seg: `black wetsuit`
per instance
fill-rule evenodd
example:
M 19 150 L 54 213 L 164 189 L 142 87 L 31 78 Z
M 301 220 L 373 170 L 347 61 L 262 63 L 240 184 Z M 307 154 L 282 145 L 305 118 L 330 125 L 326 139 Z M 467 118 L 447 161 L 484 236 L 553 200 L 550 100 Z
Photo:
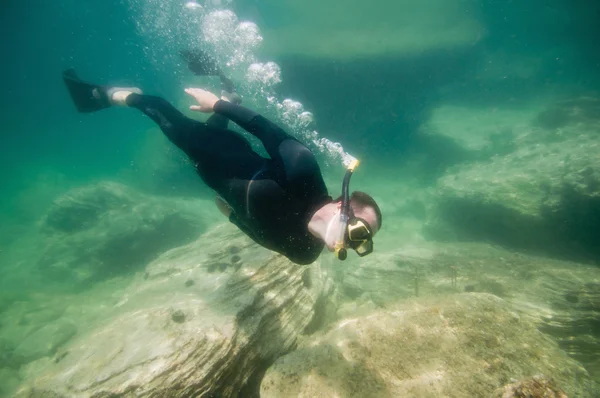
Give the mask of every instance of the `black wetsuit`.
M 217 192 L 232 208 L 230 220 L 255 241 L 264 247 L 282 254 L 297 264 L 308 264 L 316 260 L 324 247 L 323 241 L 313 236 L 308 230 L 308 222 L 316 210 L 331 200 L 316 160 L 311 151 L 276 125 L 260 115 L 244 107 L 220 100 L 214 106 L 215 114 L 205 123 L 189 119 L 162 98 L 147 95 L 131 94 L 127 99 L 127 104 L 140 110 L 155 121 L 170 140 L 188 155 L 195 165 L 197 171 L 206 184 Z M 242 135 L 227 129 L 227 120 L 231 120 L 261 140 L 271 159 L 266 159 L 254 152 L 249 143 Z

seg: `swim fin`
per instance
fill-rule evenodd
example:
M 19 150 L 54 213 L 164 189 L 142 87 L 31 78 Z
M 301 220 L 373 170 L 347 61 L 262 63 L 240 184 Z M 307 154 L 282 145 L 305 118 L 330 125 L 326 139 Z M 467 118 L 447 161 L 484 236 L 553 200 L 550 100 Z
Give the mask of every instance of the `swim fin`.
M 199 49 L 194 49 L 192 50 L 181 50 L 180 54 L 187 63 L 189 70 L 194 74 L 198 76 L 217 76 L 221 79 L 222 90 L 232 93 L 236 92 L 232 81 L 224 75 L 224 74 L 220 69 L 215 59 L 204 51 Z
M 202 50 L 198 49 L 194 49 L 192 50 L 181 50 L 180 54 L 187 64 L 191 72 L 198 76 L 220 76 L 222 73 L 215 60 Z
M 87 113 L 97 111 L 112 106 L 105 87 L 85 82 L 78 77 L 74 69 L 68 69 L 63 72 L 63 79 L 66 85 L 70 95 L 78 111 L 82 113 Z

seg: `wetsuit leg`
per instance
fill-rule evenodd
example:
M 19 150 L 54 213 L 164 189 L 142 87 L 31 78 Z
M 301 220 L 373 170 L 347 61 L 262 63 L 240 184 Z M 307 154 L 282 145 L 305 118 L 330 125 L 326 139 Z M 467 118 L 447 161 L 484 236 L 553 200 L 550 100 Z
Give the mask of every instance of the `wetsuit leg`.
M 226 189 L 229 181 L 233 179 L 247 180 L 264 166 L 265 160 L 253 151 L 247 140 L 242 136 L 232 131 L 220 128 L 188 118 L 165 100 L 159 97 L 137 94 L 133 93 L 127 97 L 127 104 L 131 107 L 137 108 L 157 123 L 168 139 L 185 152 L 194 163 L 197 170 L 204 182 L 224 197 L 228 196 L 227 192 L 221 192 Z
M 128 96 L 126 101 L 128 106 L 136 108 L 152 119 L 158 125 L 169 140 L 190 156 L 193 154 L 198 132 L 202 131 L 201 123 L 188 118 L 175 108 L 167 101 L 159 97 L 132 93 Z

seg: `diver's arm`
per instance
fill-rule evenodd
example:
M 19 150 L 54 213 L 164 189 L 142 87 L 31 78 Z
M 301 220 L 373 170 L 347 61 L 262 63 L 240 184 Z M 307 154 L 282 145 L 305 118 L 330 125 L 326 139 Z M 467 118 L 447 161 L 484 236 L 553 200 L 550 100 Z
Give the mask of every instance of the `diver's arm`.
M 274 123 L 257 113 L 245 107 L 221 100 L 215 102 L 214 109 L 215 113 L 222 115 L 231 120 L 261 140 L 266 150 L 272 158 L 278 157 L 278 148 L 281 143 L 286 140 L 296 140 Z
M 286 179 L 290 182 L 305 181 L 316 177 L 320 180 L 320 173 L 317 163 L 309 149 L 274 123 L 255 112 L 247 108 L 223 100 L 219 100 L 217 96 L 205 90 L 192 88 L 184 91 L 194 97 L 199 105 L 193 105 L 189 109 L 204 112 L 214 112 L 231 120 L 261 140 L 266 150 L 272 159 L 280 164 L 286 175 Z
M 312 152 L 304 145 L 275 124 L 252 110 L 222 100 L 215 103 L 214 108 L 215 112 L 226 117 L 242 127 L 260 139 L 272 159 L 279 163 L 285 174 L 289 189 L 299 196 L 310 195 L 314 188 L 324 190 L 320 169 Z
M 190 110 L 202 112 L 215 112 L 231 120 L 261 140 L 265 148 L 271 157 L 276 160 L 280 157 L 277 149 L 282 142 L 287 139 L 297 141 L 276 125 L 257 113 L 247 108 L 219 99 L 216 95 L 206 90 L 195 88 L 188 88 L 184 91 L 194 98 L 199 104 L 190 106 Z
M 278 162 L 284 172 L 290 191 L 297 196 L 310 196 L 315 189 L 319 191 L 326 191 L 323 183 L 319 166 L 312 152 L 303 144 L 288 134 L 282 129 L 264 117 L 249 109 L 222 100 L 215 103 L 214 108 L 215 112 L 224 116 L 233 121 L 260 139 L 272 159 Z

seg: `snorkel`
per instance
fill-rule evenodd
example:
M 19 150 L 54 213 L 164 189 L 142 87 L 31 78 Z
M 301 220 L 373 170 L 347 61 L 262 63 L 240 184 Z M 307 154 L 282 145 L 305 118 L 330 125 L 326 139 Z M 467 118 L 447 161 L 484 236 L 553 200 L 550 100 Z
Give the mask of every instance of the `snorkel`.
M 340 260 L 344 261 L 347 257 L 347 250 L 345 247 L 345 237 L 349 216 L 350 203 L 349 190 L 349 185 L 350 179 L 354 171 L 359 164 L 358 159 L 353 159 L 347 167 L 347 170 L 343 180 L 342 189 L 342 198 L 340 214 L 340 231 L 334 247 L 336 257 Z

